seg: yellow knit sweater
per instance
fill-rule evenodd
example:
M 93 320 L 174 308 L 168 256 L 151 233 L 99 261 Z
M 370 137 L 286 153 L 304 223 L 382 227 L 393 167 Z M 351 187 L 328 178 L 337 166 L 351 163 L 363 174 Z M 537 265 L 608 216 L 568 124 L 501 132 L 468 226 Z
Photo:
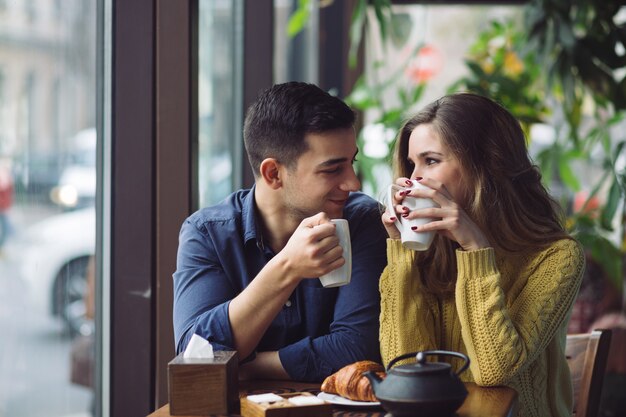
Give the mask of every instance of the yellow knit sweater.
M 581 281 L 585 262 L 582 249 L 576 241 L 566 239 L 556 242 L 546 249 L 536 252 L 501 255 L 490 248 L 473 251 L 456 251 L 458 274 L 454 296 L 440 297 L 425 291 L 414 263 L 415 252 L 405 249 L 398 240 L 387 239 L 388 264 L 380 280 L 381 303 L 380 334 L 381 355 L 385 365 L 401 354 L 431 349 L 443 349 L 466 353 L 471 359 L 470 369 L 460 376 L 465 381 L 473 381 L 482 386 L 508 385 L 518 392 L 520 409 L 519 416 L 546 417 L 569 417 L 572 413 L 572 394 L 571 379 L 564 353 L 567 321 Z M 451 359 L 453 367 L 460 367 L 459 361 Z

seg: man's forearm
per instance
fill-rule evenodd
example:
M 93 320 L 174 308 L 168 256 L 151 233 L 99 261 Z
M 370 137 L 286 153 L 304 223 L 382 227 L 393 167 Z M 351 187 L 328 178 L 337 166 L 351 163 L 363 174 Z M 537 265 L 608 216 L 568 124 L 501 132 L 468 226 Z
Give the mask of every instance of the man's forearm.
M 299 280 L 285 277 L 277 256 L 268 263 L 242 292 L 230 302 L 228 313 L 236 350 L 238 350 L 240 358 L 244 358 L 253 352 L 265 332 L 297 285 Z
M 239 376 L 241 380 L 256 379 L 291 379 L 283 367 L 277 351 L 272 351 L 270 352 L 259 352 L 254 360 L 240 366 Z

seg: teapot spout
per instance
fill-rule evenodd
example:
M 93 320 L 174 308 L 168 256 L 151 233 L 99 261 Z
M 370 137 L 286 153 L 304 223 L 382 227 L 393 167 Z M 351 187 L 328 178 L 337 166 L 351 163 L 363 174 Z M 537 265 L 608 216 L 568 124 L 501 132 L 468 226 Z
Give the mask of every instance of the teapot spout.
M 369 379 L 373 391 L 375 396 L 378 387 L 383 380 L 376 372 L 372 371 L 367 371 L 362 374 L 362 376 L 364 376 Z

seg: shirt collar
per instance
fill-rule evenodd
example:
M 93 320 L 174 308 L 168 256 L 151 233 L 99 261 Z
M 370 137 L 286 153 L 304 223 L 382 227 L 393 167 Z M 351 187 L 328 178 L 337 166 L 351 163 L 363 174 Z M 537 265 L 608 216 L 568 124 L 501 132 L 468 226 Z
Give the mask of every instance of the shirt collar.
M 264 246 L 262 230 L 258 221 L 258 210 L 255 201 L 255 191 L 256 185 L 252 185 L 250 191 L 244 198 L 242 206 L 242 220 L 244 243 L 248 245 L 248 242 L 254 242 L 259 249 L 263 249 Z

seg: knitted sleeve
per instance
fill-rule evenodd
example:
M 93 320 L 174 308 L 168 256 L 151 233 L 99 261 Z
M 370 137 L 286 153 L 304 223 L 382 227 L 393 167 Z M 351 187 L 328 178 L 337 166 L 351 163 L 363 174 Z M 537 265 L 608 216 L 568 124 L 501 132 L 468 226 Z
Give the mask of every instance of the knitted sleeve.
M 436 309 L 432 308 L 435 299 L 424 291 L 418 275 L 414 268 L 414 260 L 415 252 L 404 248 L 399 240 L 387 239 L 387 254 L 388 264 L 382 274 L 379 286 L 381 295 L 380 338 L 381 357 L 385 366 L 393 359 L 399 355 L 433 348 L 437 346 L 435 329 L 436 317 Z
M 529 259 L 526 270 L 530 271 L 526 284 L 514 300 L 509 301 L 508 308 L 500 282 L 502 278 L 496 266 L 494 252 L 491 248 L 467 252 L 457 251 L 458 276 L 456 286 L 456 304 L 462 330 L 463 340 L 471 360 L 471 370 L 477 384 L 489 386 L 505 384 L 536 359 L 546 348 L 569 313 L 580 284 L 585 261 L 581 247 L 574 240 L 561 240 Z

